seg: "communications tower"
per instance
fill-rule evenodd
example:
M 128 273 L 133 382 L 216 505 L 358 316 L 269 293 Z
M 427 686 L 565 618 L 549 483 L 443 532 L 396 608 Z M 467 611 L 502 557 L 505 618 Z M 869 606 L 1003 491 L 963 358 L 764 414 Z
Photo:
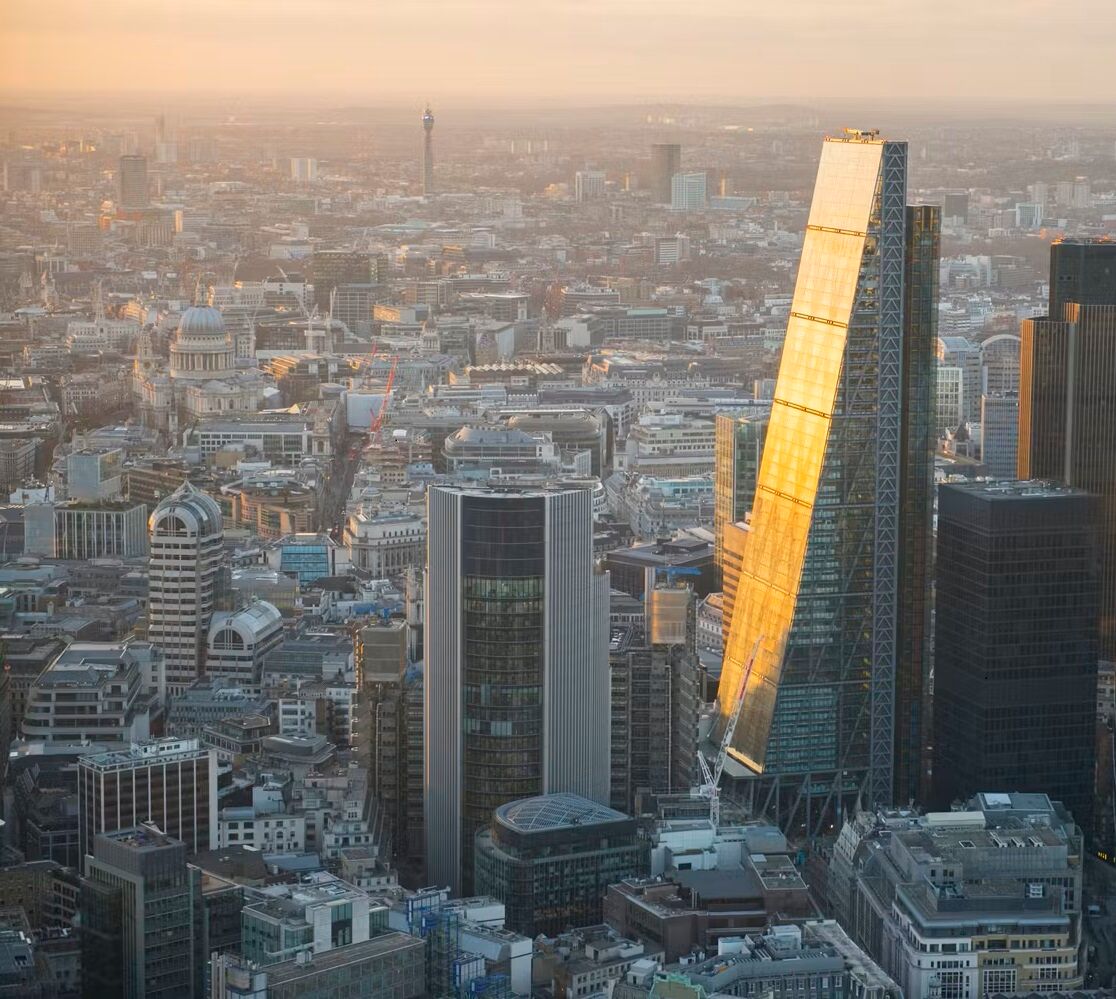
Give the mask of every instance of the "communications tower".
M 422 191 L 424 196 L 431 196 L 434 192 L 434 169 L 432 135 L 434 124 L 434 117 L 428 104 L 423 114 L 422 123 L 424 132 L 422 166 Z

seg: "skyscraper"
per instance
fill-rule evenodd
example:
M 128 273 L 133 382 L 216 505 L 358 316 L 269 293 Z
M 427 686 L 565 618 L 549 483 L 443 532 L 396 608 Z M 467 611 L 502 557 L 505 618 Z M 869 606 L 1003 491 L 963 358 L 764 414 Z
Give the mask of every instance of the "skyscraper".
M 583 490 L 505 491 L 440 487 L 430 490 L 426 601 L 425 810 L 427 879 L 457 892 L 471 890 L 474 836 L 500 805 L 518 798 L 569 791 L 607 805 L 609 792 L 608 575 L 593 569 L 591 495 Z
M 223 528 L 220 507 L 210 496 L 185 481 L 178 489 L 157 505 L 149 520 L 150 548 L 147 638 L 165 652 L 168 693 L 173 696 L 180 693 L 196 679 L 202 666 L 208 629 L 215 605 L 223 553 Z
M 428 104 L 423 114 L 422 123 L 424 132 L 423 143 L 422 170 L 422 192 L 425 197 L 434 194 L 434 166 L 432 136 L 435 120 L 431 110 Z
M 1088 829 L 1092 810 L 1096 699 L 1098 585 L 1096 571 L 1095 498 L 1079 490 L 1037 482 L 983 483 L 939 487 L 936 571 L 934 723 L 934 796 L 939 807 L 983 788 L 1044 792 L 1066 804 L 1082 828 Z
M 658 143 L 652 145 L 651 182 L 652 195 L 655 202 L 661 204 L 670 204 L 672 191 L 671 186 L 673 176 L 681 170 L 681 145 L 672 143 Z
M 128 210 L 141 209 L 148 206 L 148 174 L 146 157 L 139 155 L 124 155 L 119 158 L 117 182 L 118 192 L 118 208 Z
M 932 208 L 909 208 L 905 205 L 907 146 L 852 129 L 824 143 L 748 530 L 727 534 L 725 558 L 739 558 L 740 572 L 720 687 L 722 719 L 732 710 L 745 662 L 762 638 L 730 752 L 749 774 L 753 808 L 770 812 L 784 827 L 814 829 L 861 794 L 871 803 L 893 801 L 896 753 L 911 753 L 909 725 L 921 709 L 923 657 L 900 668 L 919 670 L 917 677 L 897 676 L 898 649 L 925 641 L 925 620 L 914 597 L 925 584 L 925 554 L 904 564 L 900 535 L 923 537 L 929 528 L 931 357 L 939 212 Z M 897 693 L 907 690 L 906 717 L 897 718 Z
M 691 172 L 687 173 L 675 173 L 671 180 L 671 195 L 669 202 L 672 210 L 683 211 L 696 211 L 704 209 L 707 204 L 707 177 L 705 172 Z
M 1099 529 L 1101 553 L 1100 635 L 1102 658 L 1116 661 L 1116 439 L 1112 411 L 1116 390 L 1116 243 L 1107 241 L 1058 242 L 1051 246 L 1050 315 L 1023 321 L 1021 329 L 1018 471 L 1020 479 L 1052 479 L 1100 496 Z
M 604 171 L 596 170 L 583 170 L 575 172 L 575 198 L 579 203 L 600 198 L 605 194 L 606 186 L 606 175 Z

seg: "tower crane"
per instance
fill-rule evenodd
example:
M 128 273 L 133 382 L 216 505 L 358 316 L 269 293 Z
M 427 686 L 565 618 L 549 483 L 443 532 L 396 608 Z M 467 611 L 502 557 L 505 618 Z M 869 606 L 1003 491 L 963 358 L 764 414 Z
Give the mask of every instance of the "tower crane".
M 720 808 L 719 785 L 726 763 L 728 750 L 732 742 L 742 709 L 745 691 L 764 636 L 759 635 L 741 672 L 741 679 L 732 704 L 730 712 L 712 768 L 699 748 L 697 755 L 704 783 L 697 789 L 700 796 L 708 799 L 710 803 L 710 820 L 715 832 L 720 826 Z
M 370 430 L 372 437 L 378 440 L 382 424 L 387 411 L 395 378 L 399 357 L 393 354 L 390 370 L 385 385 L 383 397 L 379 409 L 371 423 Z

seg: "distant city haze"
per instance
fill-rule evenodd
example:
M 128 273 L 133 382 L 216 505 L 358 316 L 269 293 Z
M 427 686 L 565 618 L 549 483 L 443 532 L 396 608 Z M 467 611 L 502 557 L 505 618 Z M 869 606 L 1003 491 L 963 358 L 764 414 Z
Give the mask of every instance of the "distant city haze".
M 105 94 L 257 97 L 275 94 L 307 101 L 339 99 L 372 105 L 404 98 L 446 104 L 558 101 L 599 105 L 631 100 L 859 100 L 867 98 L 1003 101 L 1103 101 L 1112 99 L 1111 55 L 1116 31 L 1116 6 L 1109 0 L 798 0 L 785 3 L 727 0 L 356 0 L 4 0 L 0 14 L 0 96 Z

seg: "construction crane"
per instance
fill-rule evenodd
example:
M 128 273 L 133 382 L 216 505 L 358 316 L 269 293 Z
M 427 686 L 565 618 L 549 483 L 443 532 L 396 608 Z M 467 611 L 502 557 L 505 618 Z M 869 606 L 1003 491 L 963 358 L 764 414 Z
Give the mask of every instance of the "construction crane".
M 378 439 L 382 425 L 390 400 L 399 358 L 395 354 L 392 358 L 391 367 L 385 385 L 383 397 L 378 411 L 371 422 L 370 431 L 373 438 Z
M 697 755 L 704 783 L 698 790 L 699 796 L 710 799 L 710 820 L 715 832 L 720 826 L 720 808 L 719 785 L 726 763 L 728 751 L 733 739 L 742 709 L 746 688 L 764 637 L 762 634 L 756 641 L 741 673 L 741 679 L 732 704 L 731 713 L 725 726 L 718 751 L 711 767 L 700 747 Z

